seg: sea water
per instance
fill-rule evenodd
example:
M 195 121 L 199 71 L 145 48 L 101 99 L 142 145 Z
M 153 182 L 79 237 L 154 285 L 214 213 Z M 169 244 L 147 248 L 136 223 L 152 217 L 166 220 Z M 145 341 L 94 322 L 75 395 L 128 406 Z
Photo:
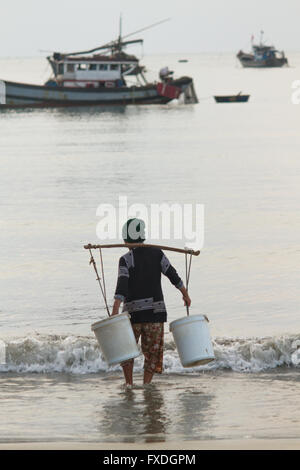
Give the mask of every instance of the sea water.
M 176 102 L 161 106 L 140 106 L 70 109 L 10 110 L 0 112 L 1 218 L 0 244 L 1 268 L 0 340 L 6 345 L 0 366 L 0 441 L 59 440 L 105 442 L 144 442 L 153 440 L 298 437 L 300 338 L 299 305 L 299 195 L 300 159 L 299 106 L 292 103 L 292 83 L 300 78 L 300 54 L 288 53 L 290 68 L 254 70 L 241 69 L 233 54 L 187 55 L 188 63 L 178 63 L 178 55 L 144 57 L 149 79 L 156 79 L 159 68 L 166 64 L 179 75 L 192 76 L 200 104 L 186 105 Z M 98 205 L 105 203 L 117 205 L 120 195 L 128 197 L 128 204 L 204 204 L 205 241 L 200 256 L 193 259 L 189 291 L 192 301 L 191 314 L 207 314 L 217 361 L 203 367 L 183 369 L 166 324 L 164 374 L 155 378 L 152 390 L 142 389 L 142 356 L 135 361 L 136 384 L 131 393 L 123 389 L 121 367 L 107 368 L 90 328 L 91 324 L 107 315 L 84 243 L 100 243 L 96 235 Z M 0 78 L 42 84 L 50 74 L 43 58 L 4 59 L 0 59 Z M 112 304 L 116 280 L 118 259 L 125 251 L 114 249 L 103 252 L 108 300 Z M 180 294 L 163 278 L 169 322 L 186 315 Z M 251 94 L 248 104 L 216 104 L 212 95 L 240 93 Z M 169 259 L 184 279 L 184 256 L 168 252 Z M 177 240 L 157 240 L 162 244 L 181 245 Z

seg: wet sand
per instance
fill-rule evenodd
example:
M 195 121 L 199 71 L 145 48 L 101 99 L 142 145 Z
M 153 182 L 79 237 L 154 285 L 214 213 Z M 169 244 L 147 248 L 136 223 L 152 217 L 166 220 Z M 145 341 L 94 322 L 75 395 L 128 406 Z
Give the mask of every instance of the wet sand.
M 68 374 L 0 374 L 0 393 L 6 405 L 0 412 L 0 449 L 97 449 L 101 450 L 120 449 L 136 450 L 219 449 L 300 449 L 299 422 L 299 400 L 300 378 L 297 370 L 286 368 L 267 373 L 247 374 L 219 371 L 187 375 L 164 374 L 156 377 L 153 385 L 146 389 L 138 384 L 131 391 L 124 388 L 121 372 L 77 376 Z M 134 375 L 137 383 L 141 383 L 143 377 L 140 372 Z

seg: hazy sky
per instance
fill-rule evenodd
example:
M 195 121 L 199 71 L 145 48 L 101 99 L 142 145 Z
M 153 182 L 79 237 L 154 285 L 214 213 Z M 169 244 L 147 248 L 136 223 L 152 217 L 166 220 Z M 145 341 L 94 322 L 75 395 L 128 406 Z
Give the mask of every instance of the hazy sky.
M 300 0 L 165 0 L 46 0 L 0 0 L 1 11 L 0 48 L 0 56 L 31 56 L 42 55 L 41 50 L 71 51 L 94 47 L 115 38 L 118 34 L 120 12 L 122 14 L 124 35 L 161 20 L 170 17 L 171 21 L 139 34 L 144 40 L 144 53 L 189 52 L 219 52 L 234 51 L 250 47 L 250 38 L 253 33 L 257 39 L 262 28 L 265 32 L 265 39 L 275 44 L 279 49 L 290 50 L 300 50 Z

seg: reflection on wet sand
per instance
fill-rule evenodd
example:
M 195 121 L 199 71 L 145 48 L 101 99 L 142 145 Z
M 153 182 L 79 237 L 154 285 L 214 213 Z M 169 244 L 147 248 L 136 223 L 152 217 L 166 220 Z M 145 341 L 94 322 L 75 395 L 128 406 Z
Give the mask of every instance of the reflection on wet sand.
M 214 397 L 214 395 L 203 393 L 202 391 L 194 390 L 187 390 L 177 396 L 177 411 L 176 434 L 181 435 L 186 440 L 192 440 L 198 438 L 204 439 L 205 438 L 210 438 L 209 431 L 211 427 L 210 418 L 210 410 Z
M 102 435 L 103 433 L 106 439 L 120 440 L 123 442 L 134 442 L 142 436 L 142 440 L 146 442 L 161 441 L 165 440 L 169 419 L 168 419 L 163 396 L 159 389 L 156 386 L 152 385 L 147 388 L 141 387 L 135 387 L 131 390 L 122 390 L 118 395 L 111 399 L 106 401 L 102 409 L 99 429 Z
M 113 397 L 107 400 L 99 412 L 100 423 L 98 427 L 101 434 L 101 440 L 125 442 L 158 442 L 165 441 L 174 433 L 184 439 L 190 439 L 208 437 L 209 423 L 207 419 L 210 415 L 209 411 L 214 396 L 194 389 L 183 390 L 173 389 L 164 390 L 160 385 L 152 384 L 146 388 L 137 386 L 129 390 L 123 389 Z
M 170 423 L 170 419 L 168 418 L 163 396 L 159 389 L 154 386 L 152 386 L 143 390 L 144 402 L 144 410 L 143 414 L 145 430 L 144 433 L 147 436 L 145 440 L 147 442 L 159 441 L 165 440 L 165 436 L 167 432 L 167 428 L 169 423 Z

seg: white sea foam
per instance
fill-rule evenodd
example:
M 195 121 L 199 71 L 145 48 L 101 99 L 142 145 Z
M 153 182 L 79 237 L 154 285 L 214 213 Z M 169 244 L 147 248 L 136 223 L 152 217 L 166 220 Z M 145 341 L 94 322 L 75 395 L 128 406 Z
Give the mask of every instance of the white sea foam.
M 6 364 L 0 365 L 0 372 L 37 373 L 63 372 L 67 373 L 82 374 L 105 372 L 109 370 L 119 370 L 119 365 L 109 369 L 103 358 L 95 338 L 88 336 L 70 336 L 44 335 L 34 334 L 36 335 L 6 340 Z M 205 366 L 192 368 L 183 368 L 172 340 L 168 338 L 165 343 L 164 364 L 164 373 L 198 373 L 204 371 L 220 369 L 226 369 L 238 372 L 259 372 L 283 366 L 300 367 L 300 335 L 287 335 L 278 337 L 254 338 L 215 338 L 213 342 L 216 360 Z M 143 364 L 143 357 L 141 356 L 135 360 L 135 370 L 142 370 Z

